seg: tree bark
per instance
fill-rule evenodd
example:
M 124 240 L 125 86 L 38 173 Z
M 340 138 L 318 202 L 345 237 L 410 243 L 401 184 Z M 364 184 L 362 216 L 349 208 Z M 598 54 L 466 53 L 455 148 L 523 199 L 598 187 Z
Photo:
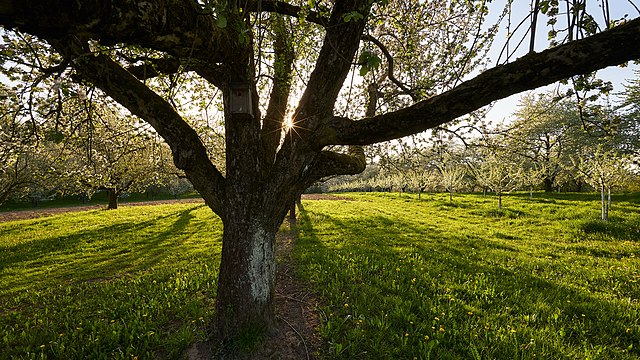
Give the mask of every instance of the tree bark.
M 298 201 L 295 201 L 291 203 L 289 213 L 289 224 L 292 229 L 296 226 L 297 226 L 296 213 L 296 202 Z
M 119 193 L 114 189 L 107 189 L 108 201 L 108 210 L 114 210 L 118 208 L 118 201 Z
M 275 286 L 275 239 L 276 229 L 265 221 L 257 217 L 248 218 L 236 216 L 230 216 L 224 222 L 223 245 L 222 256 L 218 281 L 218 289 L 216 303 L 217 321 L 216 330 L 219 338 L 226 339 L 239 335 L 250 334 L 259 334 L 272 327 L 275 320 L 274 302 Z M 245 203 L 243 207 L 250 205 Z
M 550 193 L 554 191 L 553 180 L 553 179 L 549 177 L 545 177 L 544 182 L 545 192 Z
M 610 189 L 608 189 L 603 183 L 601 186 L 601 220 L 605 223 L 608 219 L 608 214 L 611 202 L 611 198 Z

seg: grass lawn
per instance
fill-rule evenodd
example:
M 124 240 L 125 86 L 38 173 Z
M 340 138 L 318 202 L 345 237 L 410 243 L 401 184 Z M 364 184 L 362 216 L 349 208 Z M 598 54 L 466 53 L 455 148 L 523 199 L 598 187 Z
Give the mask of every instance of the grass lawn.
M 99 359 L 172 358 L 179 356 L 192 341 L 203 336 L 205 327 L 212 319 L 214 298 L 221 245 L 221 223 L 205 205 L 192 204 L 122 207 L 116 211 L 99 210 L 66 214 L 40 219 L 0 223 L 0 359 L 19 358 Z
M 320 332 L 325 340 L 322 357 L 352 359 L 535 359 L 640 359 L 640 197 L 615 197 L 610 224 L 600 223 L 598 196 L 572 194 L 529 200 L 527 195 L 505 196 L 504 209 L 498 212 L 496 199 L 479 195 L 456 195 L 451 205 L 446 195 L 423 195 L 423 199 L 395 194 L 347 194 L 356 201 L 304 201 L 299 240 L 294 250 L 300 276 L 308 280 L 323 300 Z M 222 224 L 204 204 L 173 204 L 70 213 L 39 219 L 0 223 L 0 358 L 125 359 L 179 358 L 192 341 L 203 338 L 205 328 L 212 323 Z
M 477 195 L 456 195 L 450 205 L 446 195 L 425 196 L 419 201 L 415 196 L 391 194 L 347 194 L 356 201 L 317 201 L 304 203 L 306 208 L 295 253 L 301 275 L 312 283 L 323 300 L 321 334 L 325 341 L 324 352 L 328 358 L 365 359 L 640 359 L 640 208 L 637 197 L 616 196 L 608 225 L 599 221 L 598 196 L 574 194 L 528 200 L 528 194 L 507 196 L 504 200 L 505 209 L 498 211 L 496 198 Z

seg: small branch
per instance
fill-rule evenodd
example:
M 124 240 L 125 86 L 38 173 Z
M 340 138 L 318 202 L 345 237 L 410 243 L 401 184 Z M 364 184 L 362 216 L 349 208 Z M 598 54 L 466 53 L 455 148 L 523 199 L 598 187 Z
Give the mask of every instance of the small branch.
M 276 315 L 277 318 L 283 321 L 299 336 L 302 341 L 305 348 L 306 355 L 307 359 L 308 360 L 310 359 L 308 349 L 306 342 L 304 338 L 296 328 L 285 319 L 282 317 L 278 315 Z
M 417 95 L 403 83 L 397 79 L 394 75 L 394 59 L 384 44 L 374 37 L 365 33 L 362 37 L 362 40 L 371 42 L 377 46 L 381 51 L 387 60 L 388 67 L 387 68 L 387 75 L 390 80 L 397 86 L 401 89 L 404 94 L 411 96 L 413 101 L 417 101 L 419 100 Z

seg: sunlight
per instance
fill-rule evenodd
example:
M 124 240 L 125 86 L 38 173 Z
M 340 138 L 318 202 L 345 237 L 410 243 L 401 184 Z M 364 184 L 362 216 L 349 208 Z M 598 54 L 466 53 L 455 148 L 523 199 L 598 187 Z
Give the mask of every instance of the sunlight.
M 288 132 L 294 128 L 293 118 L 290 116 L 286 116 L 283 123 L 283 129 L 287 132 Z

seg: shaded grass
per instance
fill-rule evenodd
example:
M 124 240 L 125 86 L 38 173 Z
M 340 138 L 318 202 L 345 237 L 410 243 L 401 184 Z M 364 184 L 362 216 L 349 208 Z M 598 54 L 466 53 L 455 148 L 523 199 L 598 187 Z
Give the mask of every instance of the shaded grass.
M 203 205 L 182 204 L 125 208 L 114 211 L 100 210 L 66 214 L 40 219 L 0 223 L 0 349 L 0 358 L 110 358 L 178 358 L 192 341 L 203 337 L 212 317 L 222 232 L 221 222 Z
M 505 210 L 499 211 L 493 198 L 476 195 L 456 195 L 455 206 L 447 205 L 448 199 L 443 195 L 424 196 L 421 202 L 414 197 L 383 194 L 348 194 L 357 201 L 326 202 L 307 202 L 295 256 L 300 263 L 300 274 L 314 283 L 325 303 L 321 333 L 327 344 L 323 352 L 328 358 L 361 359 L 482 359 L 563 359 L 634 359 L 640 357 L 640 247 L 638 231 L 640 209 L 634 199 L 615 202 L 611 215 L 615 220 L 607 224 L 597 223 L 599 206 L 596 198 L 579 197 L 577 201 L 559 197 L 549 201 L 529 200 L 517 195 L 504 197 Z

